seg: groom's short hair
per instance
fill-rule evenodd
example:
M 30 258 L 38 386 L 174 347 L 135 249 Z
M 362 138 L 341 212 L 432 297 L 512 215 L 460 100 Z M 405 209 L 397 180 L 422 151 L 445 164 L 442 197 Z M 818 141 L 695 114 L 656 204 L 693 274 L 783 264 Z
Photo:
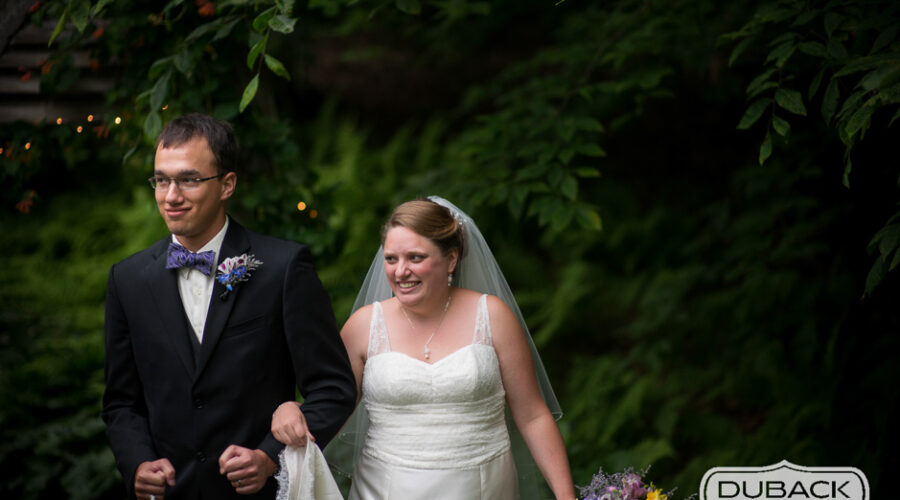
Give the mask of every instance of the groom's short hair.
M 239 148 L 232 127 L 228 122 L 201 113 L 191 113 L 176 118 L 169 122 L 163 129 L 157 138 L 156 147 L 165 149 L 180 146 L 198 137 L 203 137 L 206 141 L 214 156 L 219 173 L 235 172 L 238 161 Z

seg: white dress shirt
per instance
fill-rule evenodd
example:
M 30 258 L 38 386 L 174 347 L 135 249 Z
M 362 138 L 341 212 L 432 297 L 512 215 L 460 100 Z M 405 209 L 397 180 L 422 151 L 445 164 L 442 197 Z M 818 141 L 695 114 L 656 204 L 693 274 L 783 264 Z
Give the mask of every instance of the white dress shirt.
M 193 268 L 178 268 L 178 287 L 183 306 L 198 341 L 202 343 L 205 323 L 214 285 L 217 265 L 220 251 L 229 223 L 228 217 L 221 230 L 196 253 L 212 250 L 215 254 L 212 273 L 208 276 Z M 175 243 L 181 244 L 173 234 L 172 238 Z

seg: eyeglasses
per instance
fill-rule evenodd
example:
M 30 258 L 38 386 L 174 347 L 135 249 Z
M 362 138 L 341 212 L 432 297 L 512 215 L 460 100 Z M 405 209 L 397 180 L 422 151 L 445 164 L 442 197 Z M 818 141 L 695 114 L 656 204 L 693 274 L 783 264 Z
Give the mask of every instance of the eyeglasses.
M 203 178 L 182 177 L 176 178 L 157 176 L 149 178 L 148 180 L 152 188 L 156 190 L 168 190 L 173 181 L 180 190 L 187 190 L 194 189 L 200 186 L 200 184 L 209 180 L 225 176 L 225 173 Z

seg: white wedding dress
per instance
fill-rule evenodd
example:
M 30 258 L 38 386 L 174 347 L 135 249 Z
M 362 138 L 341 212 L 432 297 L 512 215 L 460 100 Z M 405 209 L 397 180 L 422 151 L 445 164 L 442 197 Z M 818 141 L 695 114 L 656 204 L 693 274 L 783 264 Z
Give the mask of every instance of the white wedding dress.
M 373 303 L 368 354 L 363 376 L 362 400 L 368 412 L 369 426 L 363 448 L 352 477 L 349 500 L 518 499 L 517 478 L 504 417 L 505 393 L 501 380 L 499 362 L 492 345 L 486 295 L 479 298 L 472 343 L 431 364 L 391 350 L 382 307 L 378 301 Z

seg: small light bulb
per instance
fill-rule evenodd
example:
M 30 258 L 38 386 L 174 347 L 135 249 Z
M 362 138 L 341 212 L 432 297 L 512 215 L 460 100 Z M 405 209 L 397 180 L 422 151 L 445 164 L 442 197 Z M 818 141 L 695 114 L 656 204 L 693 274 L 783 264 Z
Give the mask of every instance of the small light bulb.
M 301 211 L 305 210 L 307 207 L 306 203 L 302 201 L 300 201 L 297 205 L 298 210 Z
M 116 125 L 121 124 L 122 120 L 121 118 L 117 116 L 114 121 Z

